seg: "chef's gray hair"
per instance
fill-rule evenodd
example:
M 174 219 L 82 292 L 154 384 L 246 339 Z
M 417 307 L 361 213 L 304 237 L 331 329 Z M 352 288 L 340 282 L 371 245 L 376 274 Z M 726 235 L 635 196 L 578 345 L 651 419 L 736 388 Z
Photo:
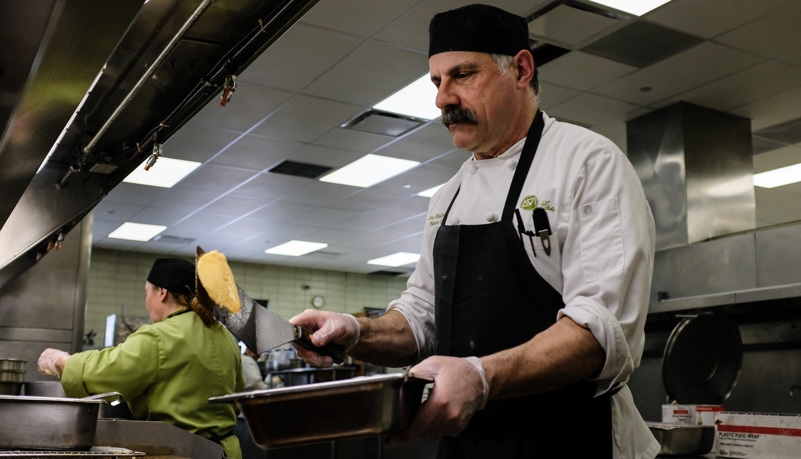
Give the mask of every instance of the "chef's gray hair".
M 514 56 L 497 54 L 491 54 L 492 58 L 497 65 L 503 75 L 507 75 L 510 68 L 513 62 Z M 530 85 L 534 90 L 535 95 L 539 95 L 539 89 L 538 69 L 535 65 L 531 82 L 530 80 Z

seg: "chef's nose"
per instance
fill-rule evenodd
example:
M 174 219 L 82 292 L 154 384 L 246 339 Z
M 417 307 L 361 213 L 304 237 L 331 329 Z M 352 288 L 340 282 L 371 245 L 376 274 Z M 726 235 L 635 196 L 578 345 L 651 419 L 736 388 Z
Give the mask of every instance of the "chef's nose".
M 460 100 L 458 96 L 453 89 L 452 85 L 445 81 L 443 81 L 438 88 L 437 94 L 435 102 L 437 107 L 442 110 L 450 106 L 459 106 Z

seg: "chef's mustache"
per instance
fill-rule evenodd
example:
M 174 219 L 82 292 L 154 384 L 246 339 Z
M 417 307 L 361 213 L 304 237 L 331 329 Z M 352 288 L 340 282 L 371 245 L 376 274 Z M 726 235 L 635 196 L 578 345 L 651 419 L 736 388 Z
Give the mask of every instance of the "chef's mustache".
M 478 120 L 476 113 L 469 109 L 460 107 L 447 107 L 442 110 L 441 118 L 441 122 L 447 129 L 451 124 L 458 123 L 476 124 Z

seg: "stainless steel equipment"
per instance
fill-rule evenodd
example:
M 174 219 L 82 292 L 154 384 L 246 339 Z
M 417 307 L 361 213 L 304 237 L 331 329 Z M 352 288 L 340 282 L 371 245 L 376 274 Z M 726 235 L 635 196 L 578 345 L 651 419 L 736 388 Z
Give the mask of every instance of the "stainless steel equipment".
M 60 248 L 66 234 L 76 226 L 104 196 L 145 160 L 154 162 L 161 153 L 161 145 L 213 98 L 233 91 L 236 76 L 304 14 L 318 0 L 239 0 L 235 2 L 215 2 L 211 0 L 163 0 L 158 2 L 85 0 L 48 0 L 27 4 L 0 6 L 0 25 L 12 39 L 0 59 L 8 95 L 0 108 L 0 193 L 4 198 L 0 204 L 0 288 L 36 263 L 52 248 Z
M 89 450 L 93 444 L 100 405 L 106 402 L 102 397 L 79 399 L 21 396 L 0 396 L 0 449 L 73 450 Z
M 648 422 L 648 426 L 660 444 L 660 455 L 669 456 L 697 456 L 707 454 L 713 449 L 716 432 L 714 426 L 708 425 L 699 426 L 658 423 L 654 423 Z
M 385 434 L 406 428 L 420 405 L 424 388 L 428 381 L 401 374 L 381 375 L 360 377 L 344 380 L 255 391 L 210 398 L 209 403 L 237 403 L 255 443 L 264 449 L 300 445 L 310 443 Z

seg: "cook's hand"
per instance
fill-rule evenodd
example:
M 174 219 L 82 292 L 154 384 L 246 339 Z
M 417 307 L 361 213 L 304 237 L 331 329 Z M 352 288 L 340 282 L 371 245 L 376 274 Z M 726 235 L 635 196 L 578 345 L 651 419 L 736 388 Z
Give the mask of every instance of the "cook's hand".
M 420 378 L 435 381 L 428 398 L 419 408 L 408 429 L 389 436 L 386 440 L 387 446 L 393 446 L 419 438 L 453 436 L 462 432 L 476 411 L 482 408 L 486 402 L 488 391 L 480 360 L 474 357 L 466 358 L 435 356 L 428 358 L 409 370 L 409 374 Z
M 42 353 L 38 359 L 38 368 L 40 373 L 48 375 L 56 375 L 60 376 L 62 373 L 67 360 L 71 356 L 68 353 L 57 349 L 47 348 Z
M 360 325 L 353 315 L 336 313 L 329 311 L 320 311 L 308 309 L 289 320 L 293 324 L 302 326 L 312 332 L 311 341 L 314 346 L 320 347 L 332 342 L 342 346 L 346 352 L 350 351 L 358 342 L 360 335 Z M 332 357 L 323 355 L 302 346 L 293 344 L 299 357 L 311 365 L 316 367 L 331 366 L 334 362 Z

